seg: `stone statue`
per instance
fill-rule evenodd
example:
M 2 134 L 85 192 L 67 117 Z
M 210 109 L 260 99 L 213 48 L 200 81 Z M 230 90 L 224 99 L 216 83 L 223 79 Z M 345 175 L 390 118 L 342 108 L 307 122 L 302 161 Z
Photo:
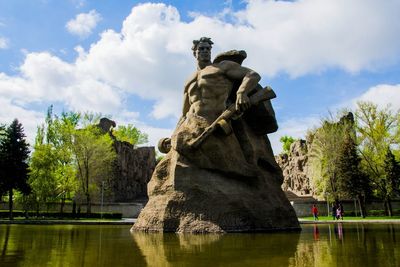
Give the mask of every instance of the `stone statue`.
M 185 84 L 182 116 L 171 138 L 164 138 L 159 142 L 160 151 L 168 153 L 158 164 L 148 185 L 149 201 L 140 214 L 132 230 L 175 232 L 229 232 L 262 231 L 289 229 L 299 229 L 299 225 L 295 212 L 280 187 L 282 183 L 282 172 L 274 158 L 270 143 L 266 134 L 277 130 L 275 115 L 269 100 L 276 96 L 270 87 L 262 88 L 258 83 L 261 77 L 256 72 L 240 65 L 247 55 L 244 51 L 233 50 L 220 54 L 211 63 L 211 50 L 213 43 L 210 38 L 203 37 L 193 42 L 193 54 L 197 60 L 197 70 Z

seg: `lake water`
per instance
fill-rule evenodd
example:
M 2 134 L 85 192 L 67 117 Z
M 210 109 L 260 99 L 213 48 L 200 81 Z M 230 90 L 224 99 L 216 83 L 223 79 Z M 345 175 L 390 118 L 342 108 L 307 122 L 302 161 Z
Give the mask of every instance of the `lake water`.
M 338 266 L 361 267 L 375 266 L 396 267 L 400 266 L 400 224 L 334 224 L 329 225 L 302 225 L 302 233 L 231 234 L 219 235 L 190 235 L 129 233 L 130 226 L 90 226 L 54 225 L 50 226 L 36 225 L 0 225 L 0 266 L 50 266 L 54 267 L 75 266 L 92 266 L 96 267 L 107 266 L 117 267 L 122 266 L 226 266 L 231 267 L 238 266 L 275 266 L 308 267 L 315 266 L 322 267 Z

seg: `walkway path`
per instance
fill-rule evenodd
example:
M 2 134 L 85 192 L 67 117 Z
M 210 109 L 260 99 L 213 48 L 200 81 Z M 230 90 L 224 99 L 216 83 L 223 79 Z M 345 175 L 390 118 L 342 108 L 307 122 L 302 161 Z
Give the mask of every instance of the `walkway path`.
M 364 219 L 352 220 L 348 219 L 340 220 L 324 220 L 318 221 L 310 220 L 299 218 L 300 225 L 301 224 L 324 224 L 343 223 L 396 223 L 400 224 L 400 219 Z
M 11 221 L 7 219 L 0 219 L 0 224 L 26 224 L 49 225 L 109 225 L 132 225 L 136 222 L 137 218 L 124 218 L 120 220 L 56 220 L 58 219 L 50 220 L 23 220 L 19 219 Z M 318 221 L 310 220 L 299 218 L 300 224 L 322 224 L 345 223 L 391 223 L 400 224 L 400 219 L 372 219 L 350 220 L 351 219 L 345 220 L 326 220 Z

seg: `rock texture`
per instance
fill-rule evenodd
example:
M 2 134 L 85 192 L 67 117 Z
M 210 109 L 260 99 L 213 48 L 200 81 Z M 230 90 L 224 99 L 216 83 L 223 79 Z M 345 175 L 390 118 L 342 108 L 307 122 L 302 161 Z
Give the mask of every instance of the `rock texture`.
M 233 125 L 237 135 L 243 139 L 239 143 L 234 134 L 227 136 L 211 136 L 198 151 L 190 151 L 189 147 L 185 147 L 186 141 L 193 133 L 189 125 L 196 123 L 188 119 L 188 125 L 184 123 L 177 129 L 172 139 L 172 149 L 157 166 L 148 185 L 149 200 L 132 229 L 143 231 L 183 232 L 199 233 L 216 232 L 249 232 L 279 230 L 299 230 L 299 224 L 293 209 L 281 188 L 282 178 L 281 172 L 270 153 L 270 146 L 268 140 L 264 137 L 244 136 L 245 131 L 249 136 L 252 132 L 241 129 L 245 125 Z M 254 156 L 251 160 L 241 152 L 240 143 L 247 140 L 247 154 Z M 197 130 L 201 132 L 204 126 L 197 120 Z M 239 136 L 240 129 L 244 131 Z
M 305 140 L 296 140 L 290 147 L 289 155 L 285 153 L 277 156 L 276 155 L 276 160 L 282 171 L 284 179 L 283 181 L 282 188 L 285 191 L 289 191 L 299 196 L 308 196 L 312 195 L 312 189 L 310 183 L 310 178 L 308 165 L 307 144 Z
M 117 155 L 114 170 L 114 177 L 112 187 L 113 191 L 114 201 L 119 202 L 127 202 L 139 199 L 147 198 L 147 184 L 149 181 L 154 170 L 156 161 L 155 158 L 155 151 L 154 147 L 143 147 L 135 148 L 130 144 L 126 142 L 115 141 L 114 145 Z

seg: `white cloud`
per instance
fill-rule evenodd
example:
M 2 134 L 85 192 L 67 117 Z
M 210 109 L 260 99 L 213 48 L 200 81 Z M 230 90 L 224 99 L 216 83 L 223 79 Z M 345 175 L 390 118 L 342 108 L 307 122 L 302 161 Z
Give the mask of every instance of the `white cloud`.
M 214 17 L 196 14 L 190 22 L 182 22 L 178 10 L 174 7 L 163 4 L 141 4 L 133 7 L 130 14 L 123 22 L 121 31 L 109 30 L 104 31 L 97 42 L 92 44 L 88 50 L 81 47 L 76 48 L 77 56 L 74 62 L 67 62 L 47 52 L 32 53 L 28 52 L 18 74 L 10 76 L 0 72 L 0 97 L 12 99 L 13 103 L 26 106 L 30 103 L 57 102 L 64 103 L 71 109 L 84 111 L 91 110 L 109 114 L 119 114 L 123 112 L 135 112 L 139 110 L 133 106 L 126 108 L 124 100 L 127 95 L 134 94 L 144 99 L 155 101 L 151 114 L 156 118 L 178 117 L 181 109 L 183 85 L 185 80 L 195 69 L 195 62 L 190 49 L 192 40 L 204 36 L 212 37 L 214 43 L 213 54 L 232 49 L 245 49 L 249 57 L 243 64 L 256 70 L 263 75 L 271 76 L 281 72 L 294 76 L 316 73 L 329 68 L 339 68 L 351 72 L 383 67 L 400 61 L 400 25 L 398 19 L 399 1 L 346 0 L 328 1 L 311 0 L 293 1 L 249 0 L 243 10 L 235 13 L 229 7 Z M 91 33 L 101 16 L 93 9 L 88 13 L 79 14 L 66 25 L 67 29 L 72 33 L 84 36 Z M 295 125 L 288 122 L 283 122 L 277 134 L 299 136 L 293 130 L 304 124 Z M 165 133 L 171 130 L 157 129 L 153 131 Z M 229 23 L 224 20 L 229 16 Z
M 279 123 L 279 128 L 277 132 L 268 135 L 275 155 L 279 154 L 283 151 L 281 142 L 278 140 L 284 135 L 290 136 L 296 139 L 304 139 L 308 130 L 312 129 L 320 124 L 321 119 L 320 117 L 312 115 L 304 118 L 293 118 Z
M 68 31 L 72 34 L 78 35 L 79 36 L 83 38 L 86 37 L 91 34 L 93 29 L 96 27 L 98 22 L 102 19 L 100 14 L 95 11 L 96 10 L 91 10 L 90 12 L 86 13 L 82 13 L 78 14 L 75 18 L 67 22 L 66 27 Z
M 385 84 L 381 84 L 370 88 L 364 93 L 360 96 L 353 100 L 352 101 L 353 106 L 356 106 L 356 102 L 360 101 L 371 102 L 375 103 L 378 107 L 383 108 L 387 107 L 388 105 L 394 110 L 400 110 L 400 84 L 393 85 Z
M 24 108 L 13 103 L 8 99 L 0 97 L 0 104 L 1 108 L 0 115 L 0 122 L 3 123 L 10 124 L 13 120 L 17 118 L 19 122 L 24 126 L 24 132 L 27 136 L 27 140 L 32 147 L 34 143 L 35 134 L 38 127 L 43 121 L 44 117 L 44 113 L 31 110 Z
M 74 4 L 76 8 L 80 8 L 86 5 L 86 0 L 69 0 L 73 3 L 71 4 Z
M 0 37 L 0 49 L 7 49 L 9 47 L 9 43 L 8 39 L 4 38 L 5 37 Z

